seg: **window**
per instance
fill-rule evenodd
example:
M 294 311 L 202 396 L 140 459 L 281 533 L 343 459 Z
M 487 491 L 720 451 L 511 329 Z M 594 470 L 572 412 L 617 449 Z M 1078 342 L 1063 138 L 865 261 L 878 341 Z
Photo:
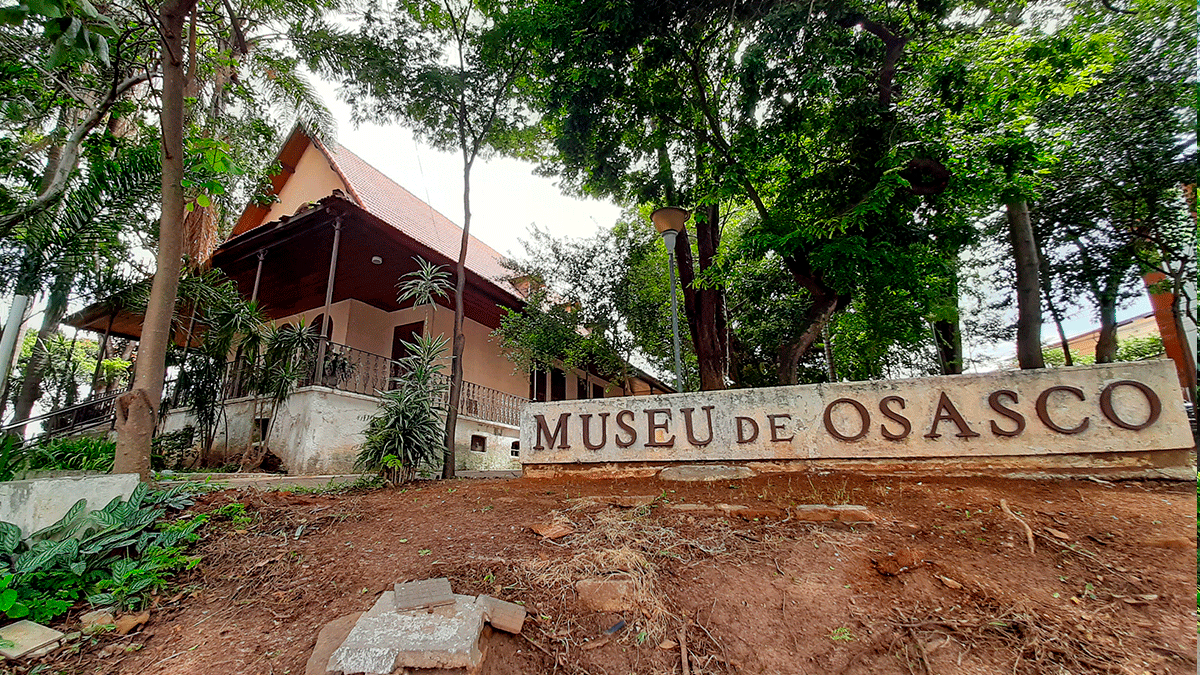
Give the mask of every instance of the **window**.
M 592 384 L 592 391 L 593 393 L 592 398 L 605 398 L 605 389 L 603 385 L 597 384 Z
M 482 435 L 472 435 L 471 438 L 470 450 L 473 452 L 477 452 L 481 453 L 486 452 L 486 437 Z
M 576 399 L 585 399 L 589 398 L 588 394 L 589 392 L 588 382 L 585 376 L 581 376 L 577 375 L 577 388 Z
M 565 372 L 557 368 L 551 369 L 550 386 L 550 401 L 561 401 L 566 400 L 566 377 Z
M 519 448 L 520 440 L 511 442 L 511 448 L 510 453 L 512 457 L 519 457 L 520 455 Z
M 269 429 L 270 423 L 270 418 L 266 417 L 259 418 L 256 418 L 254 428 L 256 434 L 252 442 L 253 446 L 256 447 L 265 439 Z

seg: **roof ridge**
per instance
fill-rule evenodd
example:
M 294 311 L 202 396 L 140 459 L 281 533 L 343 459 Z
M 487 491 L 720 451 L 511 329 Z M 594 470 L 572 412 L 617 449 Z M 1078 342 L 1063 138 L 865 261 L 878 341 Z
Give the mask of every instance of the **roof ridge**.
M 340 178 L 357 205 L 365 206 L 357 191 L 353 183 L 342 169 L 336 159 L 334 155 L 321 140 L 304 130 L 302 131 L 318 149 L 327 160 L 334 171 Z M 339 149 L 348 152 L 342 144 L 333 141 Z

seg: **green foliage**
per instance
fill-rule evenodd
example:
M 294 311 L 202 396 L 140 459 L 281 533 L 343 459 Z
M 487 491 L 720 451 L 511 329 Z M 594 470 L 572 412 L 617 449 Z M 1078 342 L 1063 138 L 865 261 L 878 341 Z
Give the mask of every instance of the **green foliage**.
M 114 606 L 119 610 L 137 610 L 144 606 L 149 596 L 159 591 L 169 583 L 169 578 L 177 572 L 192 569 L 200 563 L 200 556 L 185 556 L 181 547 L 149 546 L 138 559 L 124 558 L 114 561 L 109 569 L 111 576 L 100 580 L 94 587 L 95 592 L 87 596 L 88 602 L 95 606 Z
M 1137 337 L 1119 341 L 1115 360 L 1121 362 L 1143 360 L 1153 358 L 1164 354 L 1165 350 L 1161 336 L 1157 335 L 1148 335 L 1150 336 Z
M 30 458 L 28 466 L 29 470 L 75 470 L 107 472 L 111 469 L 115 454 L 115 442 L 102 437 L 78 436 L 76 437 L 61 437 L 35 443 L 27 452 Z
M 175 431 L 157 434 L 151 441 L 151 450 L 152 468 L 159 470 L 166 468 L 174 469 L 181 466 L 194 446 L 196 439 L 196 428 L 191 425 L 187 425 Z
M 1049 348 L 1043 350 L 1043 357 L 1046 367 L 1065 367 L 1065 356 L 1061 348 Z M 1070 352 L 1073 365 L 1092 365 L 1095 361 L 1094 355 L 1082 355 L 1077 351 L 1073 349 Z
M 97 343 L 91 340 L 70 339 L 58 331 L 44 341 L 38 341 L 36 332 L 30 331 L 25 336 L 13 376 L 16 383 L 21 383 L 24 379 L 35 351 L 40 353 L 42 361 L 41 399 L 48 409 L 56 409 L 78 403 L 80 390 L 90 384 L 95 368 L 99 349 Z M 16 402 L 21 387 L 15 386 L 10 389 L 11 400 Z
M 366 419 L 365 440 L 360 448 L 356 464 L 359 468 L 385 476 L 394 483 L 410 481 L 420 468 L 437 466 L 444 446 L 445 434 L 441 421 L 446 412 L 445 396 L 449 385 L 441 374 L 442 367 L 437 361 L 442 358 L 447 342 L 445 337 L 422 336 L 406 346 L 411 354 L 398 361 L 404 374 L 394 381 L 394 389 L 380 393 L 381 400 L 377 411 Z
M 411 300 L 414 306 L 429 305 L 436 309 L 436 300 L 448 297 L 448 292 L 452 287 L 450 274 L 440 265 L 435 265 L 420 257 L 415 257 L 414 261 L 418 263 L 418 269 L 405 275 L 399 279 L 396 285 L 398 291 L 397 302 L 402 305 Z
M 189 486 L 183 485 L 164 491 L 152 492 L 140 483 L 128 500 L 115 498 L 101 510 L 88 512 L 86 500 L 79 500 L 59 522 L 23 538 L 17 526 L 0 521 L 0 612 L 14 619 L 27 615 L 35 621 L 47 622 L 66 612 L 85 596 L 94 604 L 114 604 L 123 609 L 139 608 L 149 594 L 161 589 L 170 575 L 179 570 L 193 568 L 199 559 L 183 556 L 183 547 L 198 540 L 197 530 L 205 524 L 207 517 L 182 518 L 155 529 L 154 524 L 169 509 L 179 509 L 191 504 Z

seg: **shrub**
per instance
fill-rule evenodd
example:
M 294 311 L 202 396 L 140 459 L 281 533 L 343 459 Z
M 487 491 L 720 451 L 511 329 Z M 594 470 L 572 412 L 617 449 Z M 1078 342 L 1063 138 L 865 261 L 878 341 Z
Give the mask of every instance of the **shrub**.
M 356 465 L 363 470 L 376 472 L 395 483 L 411 480 L 421 467 L 438 465 L 443 454 L 445 435 L 442 419 L 446 411 L 443 401 L 447 388 L 445 378 L 441 376 L 442 365 L 436 364 L 446 350 L 447 338 L 420 337 L 412 344 L 405 343 L 411 355 L 399 360 L 404 375 L 395 379 L 396 389 L 380 393 L 382 400 L 376 413 L 366 419 L 365 440 L 360 449 Z
M 23 538 L 18 526 L 0 520 L 0 613 L 14 619 L 27 616 L 43 624 L 68 610 L 85 596 L 94 604 L 115 604 L 124 609 L 141 606 L 146 596 L 162 587 L 173 572 L 196 565 L 199 559 L 183 556 L 184 547 L 198 539 L 197 530 L 204 525 L 208 517 L 184 518 L 157 528 L 152 527 L 169 509 L 180 509 L 192 504 L 188 484 L 165 491 L 151 492 L 141 483 L 127 501 L 117 497 L 100 510 L 88 512 L 86 500 L 80 499 L 59 522 Z

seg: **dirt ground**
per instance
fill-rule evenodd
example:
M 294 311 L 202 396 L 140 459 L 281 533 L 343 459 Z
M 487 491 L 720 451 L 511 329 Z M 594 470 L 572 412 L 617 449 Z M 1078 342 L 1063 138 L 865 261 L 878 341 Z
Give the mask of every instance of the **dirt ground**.
M 1196 484 L 1173 482 L 1020 481 L 784 474 L 720 483 L 670 483 L 652 479 L 588 481 L 558 479 L 456 480 L 336 496 L 229 490 L 208 495 L 191 510 L 205 513 L 232 502 L 245 503 L 253 524 L 214 520 L 197 549 L 204 562 L 181 580 L 187 592 L 159 599 L 145 628 L 123 638 L 110 637 L 52 661 L 51 672 L 82 673 L 301 674 L 322 624 L 367 607 L 396 581 L 447 576 L 458 593 L 493 595 L 525 604 L 530 614 L 522 635 L 489 634 L 483 673 L 683 673 L 679 641 L 686 643 L 690 673 L 820 673 L 942 675 L 950 673 L 1196 673 Z M 573 581 L 612 575 L 632 577 L 638 591 L 626 612 L 600 614 L 582 606 Z M 811 525 L 788 517 L 787 507 L 813 503 L 865 505 L 878 522 L 870 526 Z M 676 510 L 680 503 L 754 506 L 747 518 Z M 549 541 L 529 528 L 554 522 L 575 532 Z M 649 507 L 615 507 L 610 496 L 653 495 Z M 1032 554 L 1022 521 L 1031 527 Z

